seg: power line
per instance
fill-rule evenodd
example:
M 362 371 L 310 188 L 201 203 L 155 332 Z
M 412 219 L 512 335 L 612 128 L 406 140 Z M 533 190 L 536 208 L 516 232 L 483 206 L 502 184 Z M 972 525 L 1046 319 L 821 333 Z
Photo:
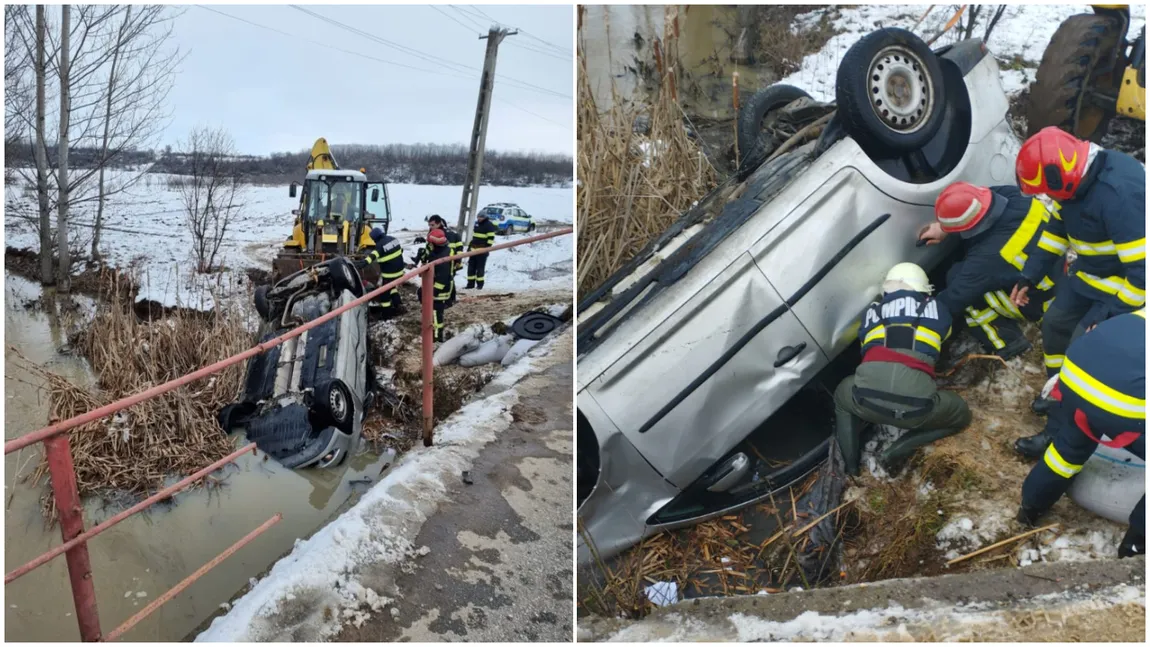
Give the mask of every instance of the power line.
M 567 130 L 571 129 L 570 125 L 561 123 L 548 118 L 526 109 L 511 101 L 502 99 L 493 95 L 492 98 L 497 101 L 508 104 L 510 106 L 544 121 L 557 125 Z
M 466 71 L 481 72 L 479 68 L 469 66 L 423 52 L 380 37 L 365 31 L 309 10 L 298 5 L 290 5 L 295 9 L 335 26 L 339 27 L 373 41 L 399 50 L 432 63 L 448 66 Z M 498 77 L 507 82 L 520 84 L 524 88 L 572 100 L 573 96 L 554 91 L 525 81 L 501 75 Z
M 486 19 L 498 24 L 512 27 L 517 30 L 522 34 L 536 41 L 558 53 L 571 58 L 572 55 L 570 51 L 534 35 L 520 27 L 499 21 L 489 15 L 476 5 L 469 5 L 470 8 Z M 474 14 L 465 14 L 474 19 Z
M 481 32 L 473 27 L 469 26 L 453 16 L 439 8 L 437 5 L 426 5 L 427 7 L 436 11 L 455 22 L 463 27 L 469 32 L 475 34 L 480 34 Z
M 569 55 L 563 55 L 559 54 L 539 48 L 534 48 L 522 43 L 513 42 L 509 41 L 507 44 L 535 53 L 551 57 L 565 62 L 571 64 L 573 58 Z
M 522 43 L 510 41 L 506 44 L 535 53 L 551 57 L 568 63 L 572 60 L 570 55 L 563 55 Z M 470 33 L 483 33 L 474 27 L 458 19 L 435 5 L 425 5 L 429 8 L 434 10 L 462 27 Z M 460 14 L 465 16 L 467 14 Z

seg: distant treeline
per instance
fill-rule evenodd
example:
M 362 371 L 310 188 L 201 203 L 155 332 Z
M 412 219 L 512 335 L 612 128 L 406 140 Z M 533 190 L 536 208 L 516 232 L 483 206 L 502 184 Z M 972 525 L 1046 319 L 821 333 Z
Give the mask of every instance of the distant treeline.
M 462 145 L 409 144 L 345 145 L 332 147 L 333 156 L 343 169 L 365 168 L 370 179 L 381 179 L 396 183 L 458 185 L 463 184 L 468 162 L 468 148 Z M 507 153 L 489 150 L 484 157 L 482 180 L 484 184 L 506 186 L 559 185 L 573 181 L 572 158 L 563 155 L 536 153 Z M 275 153 L 266 157 L 236 156 L 230 160 L 237 174 L 253 182 L 278 182 L 300 178 L 308 162 L 310 149 L 293 153 Z M 150 165 L 153 173 L 188 174 L 190 165 L 186 156 L 168 147 L 162 151 L 143 150 L 124 153 L 115 160 L 115 167 Z M 34 158 L 30 144 L 9 141 L 5 148 L 6 166 L 34 166 Z M 69 152 L 69 165 L 79 168 L 89 166 L 99 159 L 98 150 L 78 148 Z M 55 146 L 49 146 L 50 163 L 54 164 L 57 152 Z

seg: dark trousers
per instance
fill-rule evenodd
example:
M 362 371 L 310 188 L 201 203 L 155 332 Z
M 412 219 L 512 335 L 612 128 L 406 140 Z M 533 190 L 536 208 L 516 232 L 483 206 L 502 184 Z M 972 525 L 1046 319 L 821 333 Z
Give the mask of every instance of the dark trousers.
M 433 328 L 435 340 L 438 342 L 443 342 L 443 331 L 445 323 L 445 310 L 448 305 L 448 292 L 434 296 L 432 303 L 433 309 Z M 422 290 L 420 287 L 417 291 L 417 298 L 422 306 Z
M 1084 295 L 1073 286 L 1078 279 L 1069 276 L 1057 286 L 1057 294 L 1042 319 L 1042 340 L 1045 364 L 1048 378 L 1057 374 L 1062 366 L 1066 351 L 1072 339 L 1076 337 L 1076 330 L 1092 308 L 1105 306 L 1103 302 Z
M 397 287 L 377 297 L 368 304 L 372 312 L 380 314 L 385 318 L 391 318 L 399 314 L 400 306 L 400 295 Z
M 485 277 L 485 266 L 489 254 L 485 253 L 469 257 L 468 260 L 468 274 L 467 279 L 469 285 L 473 283 L 478 290 L 483 288 Z
M 1019 346 L 1028 347 L 1020 323 L 1024 321 L 1039 322 L 1043 317 L 1046 309 L 1052 302 L 1060 277 L 1053 277 L 1054 285 L 1045 290 L 1034 290 L 1030 300 L 1026 306 L 1018 307 L 1011 302 L 1009 289 L 989 291 L 983 294 L 981 301 L 970 305 L 965 309 L 965 319 L 969 332 L 980 344 L 985 352 L 994 353 Z M 961 268 L 961 263 L 956 263 L 947 273 L 948 281 L 954 280 Z
M 1068 490 L 1074 478 L 1099 445 L 1084 433 L 1073 421 L 1075 407 L 1062 401 L 1049 412 L 1046 430 L 1053 438 L 1043 457 L 1032 469 L 1022 484 L 1022 506 L 1040 514 L 1049 510 Z M 1141 535 L 1145 535 L 1145 496 L 1143 496 L 1129 516 L 1130 527 Z M 1145 436 L 1140 436 L 1136 441 L 1123 449 L 1144 460 L 1145 454 Z M 1093 428 L 1095 435 L 1107 433 L 1106 429 Z

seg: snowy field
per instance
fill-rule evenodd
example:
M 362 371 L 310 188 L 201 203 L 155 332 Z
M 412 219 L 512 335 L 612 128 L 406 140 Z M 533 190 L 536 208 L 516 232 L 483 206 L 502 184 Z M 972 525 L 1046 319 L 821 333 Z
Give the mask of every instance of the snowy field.
M 918 27 L 914 26 L 926 10 L 926 5 L 891 5 L 834 6 L 799 15 L 792 26 L 794 33 L 801 33 L 819 22 L 826 12 L 838 16 L 831 22 L 841 33 L 830 39 L 820 51 L 804 58 L 798 71 L 782 79 L 780 83 L 794 85 L 805 90 L 817 101 L 834 101 L 835 79 L 839 63 L 849 48 L 866 35 L 881 27 L 899 27 L 912 30 L 921 37 L 929 38 L 938 32 L 955 11 L 953 5 L 936 5 Z M 1003 65 L 1001 74 L 1004 89 L 1010 94 L 1020 92 L 1034 82 L 1036 69 L 1053 34 L 1065 19 L 1075 14 L 1092 13 L 1090 5 L 1009 5 L 992 32 L 987 45 L 1001 64 L 1018 60 L 1019 69 L 1008 69 Z M 1137 33 L 1145 23 L 1146 5 L 1131 5 L 1131 34 Z M 954 27 L 931 46 L 936 48 L 959 40 L 958 28 Z M 973 33 L 981 38 L 985 21 L 981 15 Z M 984 6 L 984 13 L 995 7 Z
M 178 191 L 168 188 L 169 175 L 148 174 L 129 191 L 112 197 L 105 209 L 105 228 L 100 249 L 112 267 L 139 269 L 142 288 L 139 298 L 200 309 L 213 307 L 211 294 L 228 293 L 236 288 L 235 275 L 247 268 L 268 270 L 283 240 L 290 234 L 298 199 L 289 197 L 288 186 L 246 187 L 242 200 L 244 206 L 231 226 L 217 262 L 232 271 L 214 275 L 195 275 L 191 240 Z M 487 264 L 487 289 L 517 290 L 569 287 L 572 283 L 573 238 L 566 236 L 491 254 Z M 388 186 L 393 217 L 390 232 L 406 244 L 409 261 L 419 246 L 410 241 L 428 230 L 424 220 L 430 214 L 441 214 L 450 224 L 457 220 L 462 187 L 394 184 Z M 483 186 L 479 194 L 479 206 L 496 202 L 515 202 L 539 221 L 573 222 L 572 188 L 503 187 Z M 35 191 L 19 182 L 6 186 L 5 245 L 39 251 L 37 232 L 26 220 L 12 214 L 17 210 L 31 210 L 35 205 Z M 71 219 L 79 240 L 90 239 L 95 216 L 95 205 L 87 202 L 73 211 Z M 499 243 L 524 236 L 500 237 Z M 462 271 L 457 280 L 465 281 Z

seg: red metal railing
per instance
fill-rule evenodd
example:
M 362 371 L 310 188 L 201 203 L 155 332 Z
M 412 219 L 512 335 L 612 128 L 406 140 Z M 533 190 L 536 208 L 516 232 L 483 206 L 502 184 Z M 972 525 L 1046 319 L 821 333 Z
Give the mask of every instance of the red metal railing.
M 434 325 L 432 304 L 434 267 L 446 262 L 570 234 L 573 228 L 555 231 L 443 258 L 419 267 L 339 308 L 252 348 L 181 377 L 9 441 L 4 446 L 5 455 L 44 441 L 52 489 L 64 542 L 5 575 L 5 585 L 64 553 L 65 557 L 82 641 L 113 640 L 121 636 L 206 573 L 281 520 L 283 514 L 277 513 L 105 636 L 101 632 L 87 541 L 156 503 L 167 499 L 248 452 L 256 452 L 255 444 L 248 445 L 85 531 L 82 505 L 77 486 L 68 433 L 78 427 L 111 415 L 242 362 L 324 323 L 385 293 L 421 274 L 422 297 L 421 302 L 423 397 L 423 439 L 425 447 L 432 444 L 434 419 L 433 404 L 433 363 Z

